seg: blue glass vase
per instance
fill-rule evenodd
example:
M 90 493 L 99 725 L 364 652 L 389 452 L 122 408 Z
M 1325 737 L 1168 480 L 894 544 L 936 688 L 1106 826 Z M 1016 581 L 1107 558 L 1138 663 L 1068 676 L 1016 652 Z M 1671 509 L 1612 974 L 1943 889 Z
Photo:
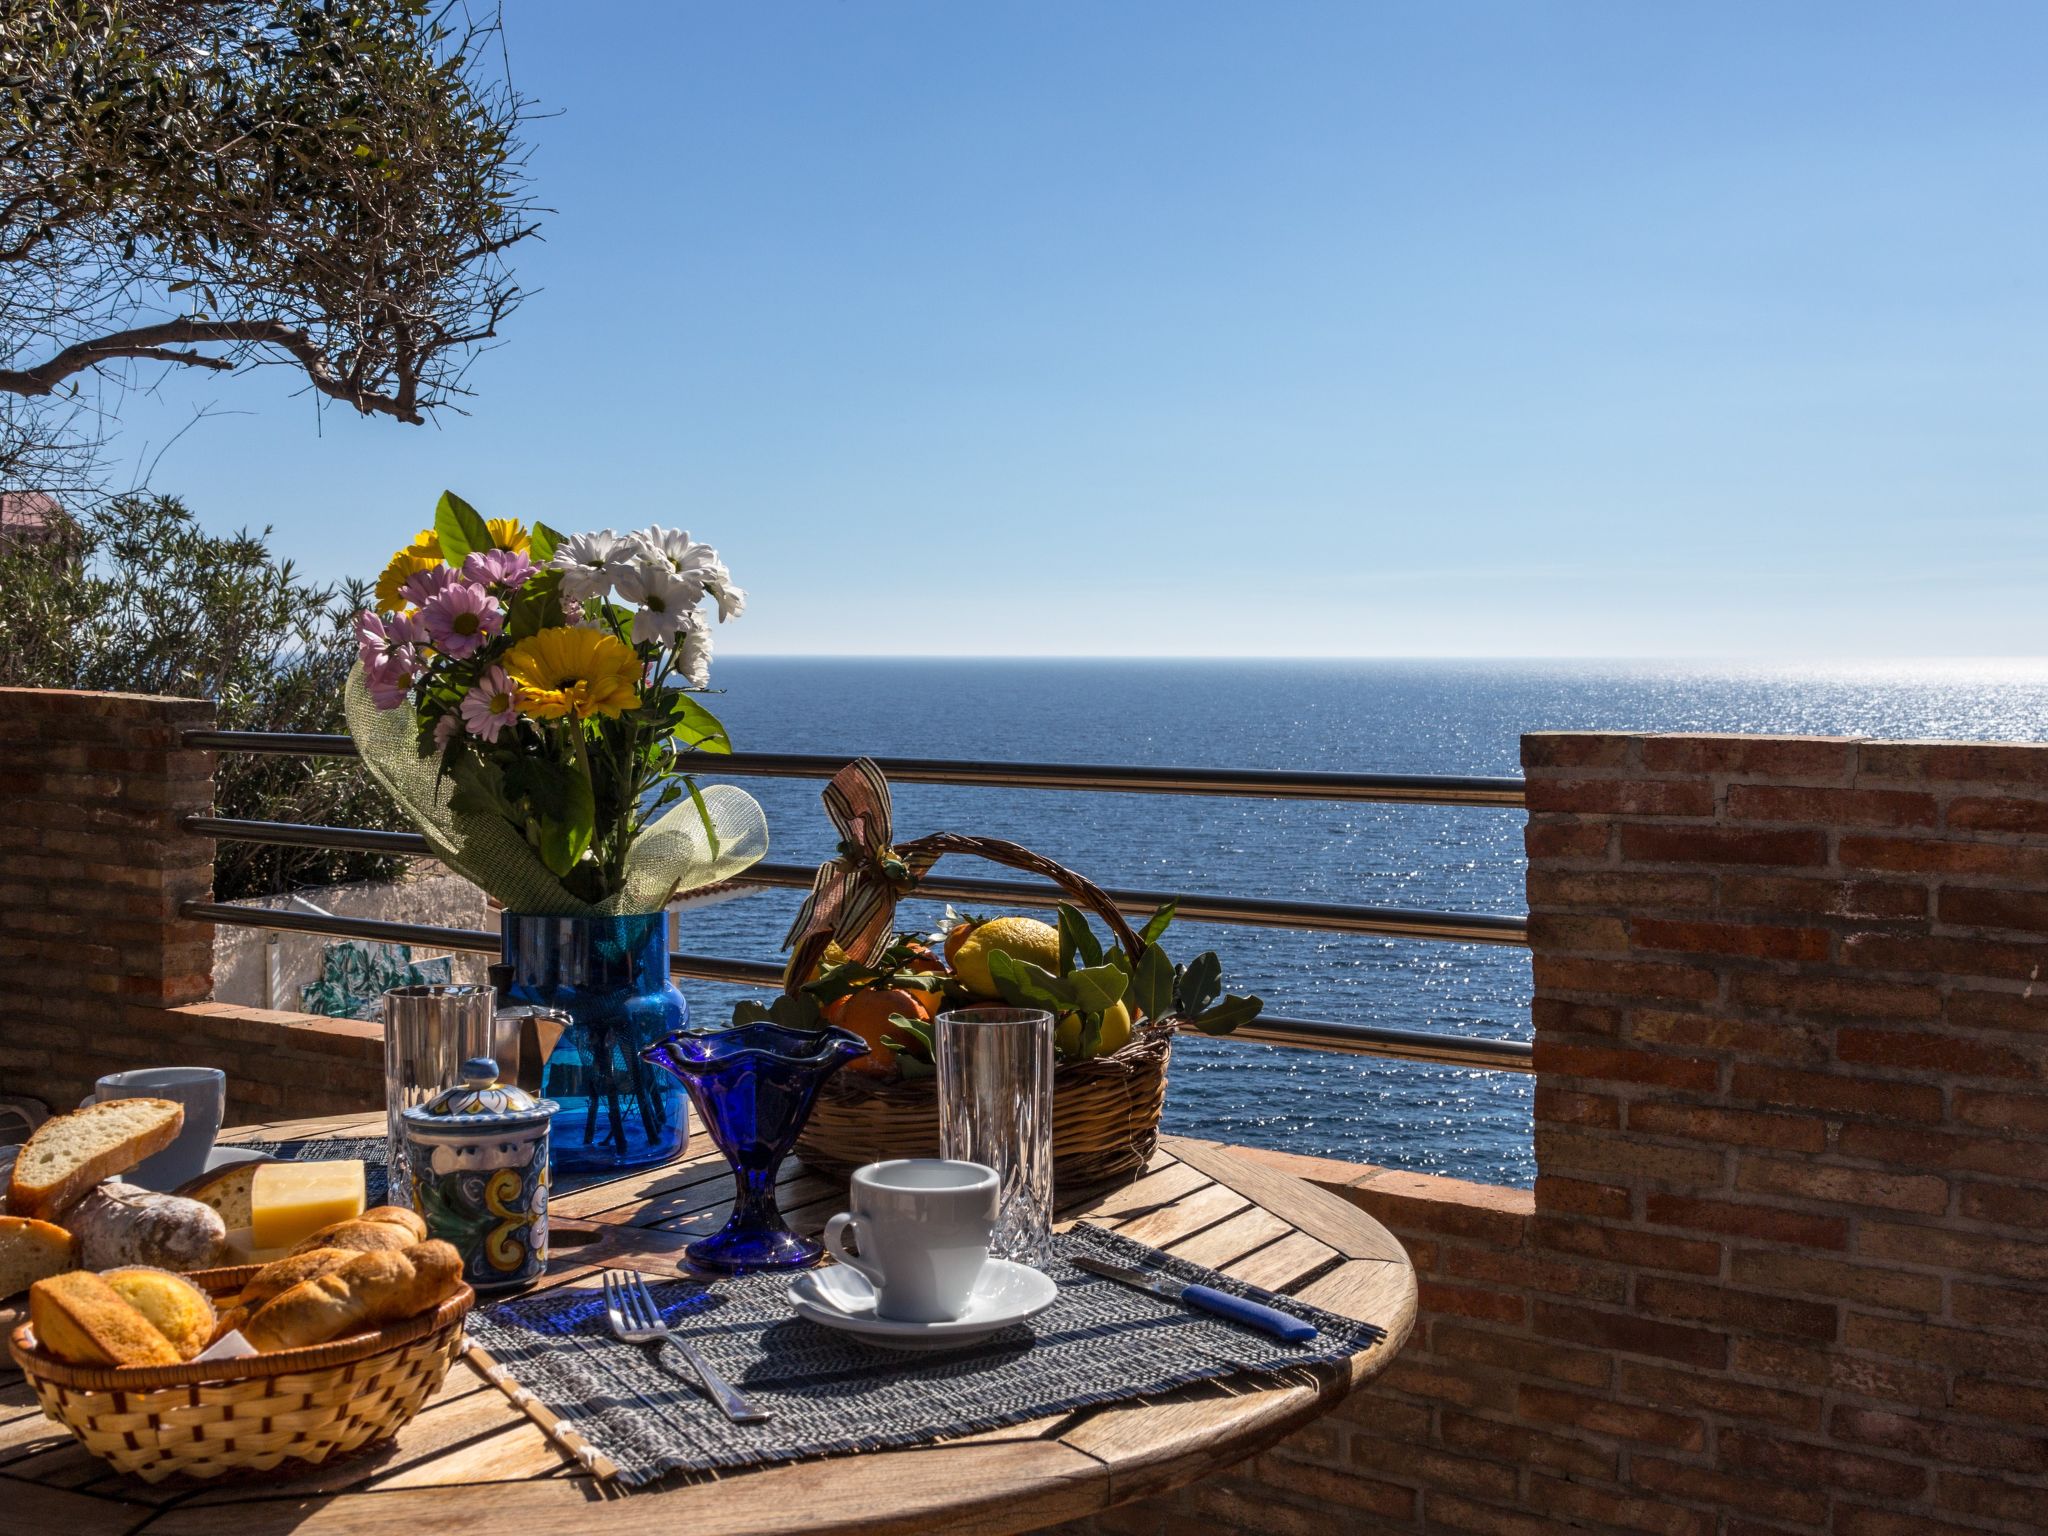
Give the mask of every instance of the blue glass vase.
M 673 1080 L 648 1068 L 642 1050 L 687 1024 L 688 1006 L 670 979 L 666 912 L 590 918 L 503 914 L 503 959 L 513 969 L 505 1001 L 560 1010 L 572 1020 L 545 1066 L 540 1095 L 559 1105 L 551 1123 L 552 1169 L 562 1175 L 600 1174 L 663 1163 L 679 1155 L 687 1141 L 687 1120 L 682 1094 Z
M 706 1128 L 735 1171 L 733 1214 L 717 1234 L 690 1244 L 684 1252 L 695 1266 L 730 1272 L 801 1267 L 815 1263 L 823 1253 L 820 1244 L 788 1229 L 774 1194 L 779 1166 L 795 1144 L 823 1082 L 848 1061 L 868 1052 L 868 1043 L 845 1029 L 800 1030 L 762 1021 L 727 1028 L 675 1034 L 644 1052 L 645 1059 L 683 1080 Z

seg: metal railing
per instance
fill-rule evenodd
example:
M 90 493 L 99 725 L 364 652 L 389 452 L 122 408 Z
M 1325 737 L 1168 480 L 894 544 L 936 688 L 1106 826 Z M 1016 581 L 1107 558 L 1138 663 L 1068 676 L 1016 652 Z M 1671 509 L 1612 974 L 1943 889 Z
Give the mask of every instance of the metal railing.
M 1159 794 L 1499 807 L 1523 805 L 1523 782 L 1514 778 L 1322 773 L 876 758 L 891 780 L 934 784 Z M 1527 923 L 1522 917 L 1111 888 L 1108 893 L 1121 909 L 1144 915 L 1170 899 L 1187 920 L 1460 942 L 1527 945 Z M 1523 1042 L 1263 1015 L 1231 1038 L 1410 1060 L 1525 1072 L 1532 1070 L 1531 1047 Z M 485 930 L 309 914 L 211 902 L 187 902 L 182 914 L 199 921 L 483 953 L 498 953 L 500 937 Z M 184 820 L 188 830 L 210 838 L 405 856 L 430 853 L 421 834 L 192 815 Z M 182 743 L 194 749 L 336 756 L 356 756 L 354 742 L 342 735 L 191 730 Z M 919 884 L 920 897 L 1049 907 L 1063 896 L 1051 885 L 1008 880 L 932 876 Z M 733 754 L 716 760 L 719 776 L 830 777 L 846 759 L 817 754 Z M 678 976 L 753 986 L 780 986 L 781 964 L 676 954 L 670 968 Z M 752 866 L 734 883 L 765 888 L 809 888 L 814 871 L 807 866 L 765 863 Z

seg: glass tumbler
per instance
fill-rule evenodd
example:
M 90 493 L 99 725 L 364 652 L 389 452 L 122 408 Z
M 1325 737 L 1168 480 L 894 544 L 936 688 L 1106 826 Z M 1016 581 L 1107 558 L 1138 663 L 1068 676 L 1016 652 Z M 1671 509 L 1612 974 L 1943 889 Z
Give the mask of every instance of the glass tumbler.
M 413 985 L 388 990 L 383 997 L 387 1131 L 388 1200 L 410 1205 L 411 1183 L 406 1165 L 406 1142 L 401 1114 L 405 1109 L 422 1104 L 462 1080 L 462 1064 L 472 1057 L 492 1055 L 495 990 L 487 985 Z
M 994 1256 L 1029 1264 L 1042 1263 L 1049 1251 L 1053 1205 L 1053 1118 L 1054 1018 L 1048 1011 L 997 1007 L 977 1007 L 940 1013 L 936 1024 L 941 1156 L 980 1163 L 996 1170 L 1000 1182 L 997 1225 L 989 1249 Z

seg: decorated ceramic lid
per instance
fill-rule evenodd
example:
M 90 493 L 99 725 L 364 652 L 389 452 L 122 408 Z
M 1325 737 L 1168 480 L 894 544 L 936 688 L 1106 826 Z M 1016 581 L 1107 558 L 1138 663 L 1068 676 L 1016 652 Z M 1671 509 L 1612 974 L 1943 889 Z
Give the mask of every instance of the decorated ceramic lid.
M 463 1062 L 461 1084 L 444 1090 L 425 1104 L 403 1110 L 403 1119 L 425 1126 L 506 1126 L 529 1123 L 550 1116 L 558 1106 L 551 1101 L 539 1098 L 512 1083 L 499 1082 L 499 1066 L 491 1057 L 476 1057 Z

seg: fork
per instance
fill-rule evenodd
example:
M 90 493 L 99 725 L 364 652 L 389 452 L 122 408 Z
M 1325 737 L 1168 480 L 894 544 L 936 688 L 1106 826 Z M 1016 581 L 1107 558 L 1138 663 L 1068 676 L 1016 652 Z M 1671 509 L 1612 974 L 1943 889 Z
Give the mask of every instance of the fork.
M 611 1330 L 624 1343 L 673 1345 L 684 1357 L 707 1392 L 730 1421 L 743 1425 L 769 1422 L 773 1413 L 761 1410 L 728 1382 L 703 1356 L 692 1343 L 670 1331 L 639 1275 L 633 1271 L 607 1271 L 602 1275 L 606 1309 Z

